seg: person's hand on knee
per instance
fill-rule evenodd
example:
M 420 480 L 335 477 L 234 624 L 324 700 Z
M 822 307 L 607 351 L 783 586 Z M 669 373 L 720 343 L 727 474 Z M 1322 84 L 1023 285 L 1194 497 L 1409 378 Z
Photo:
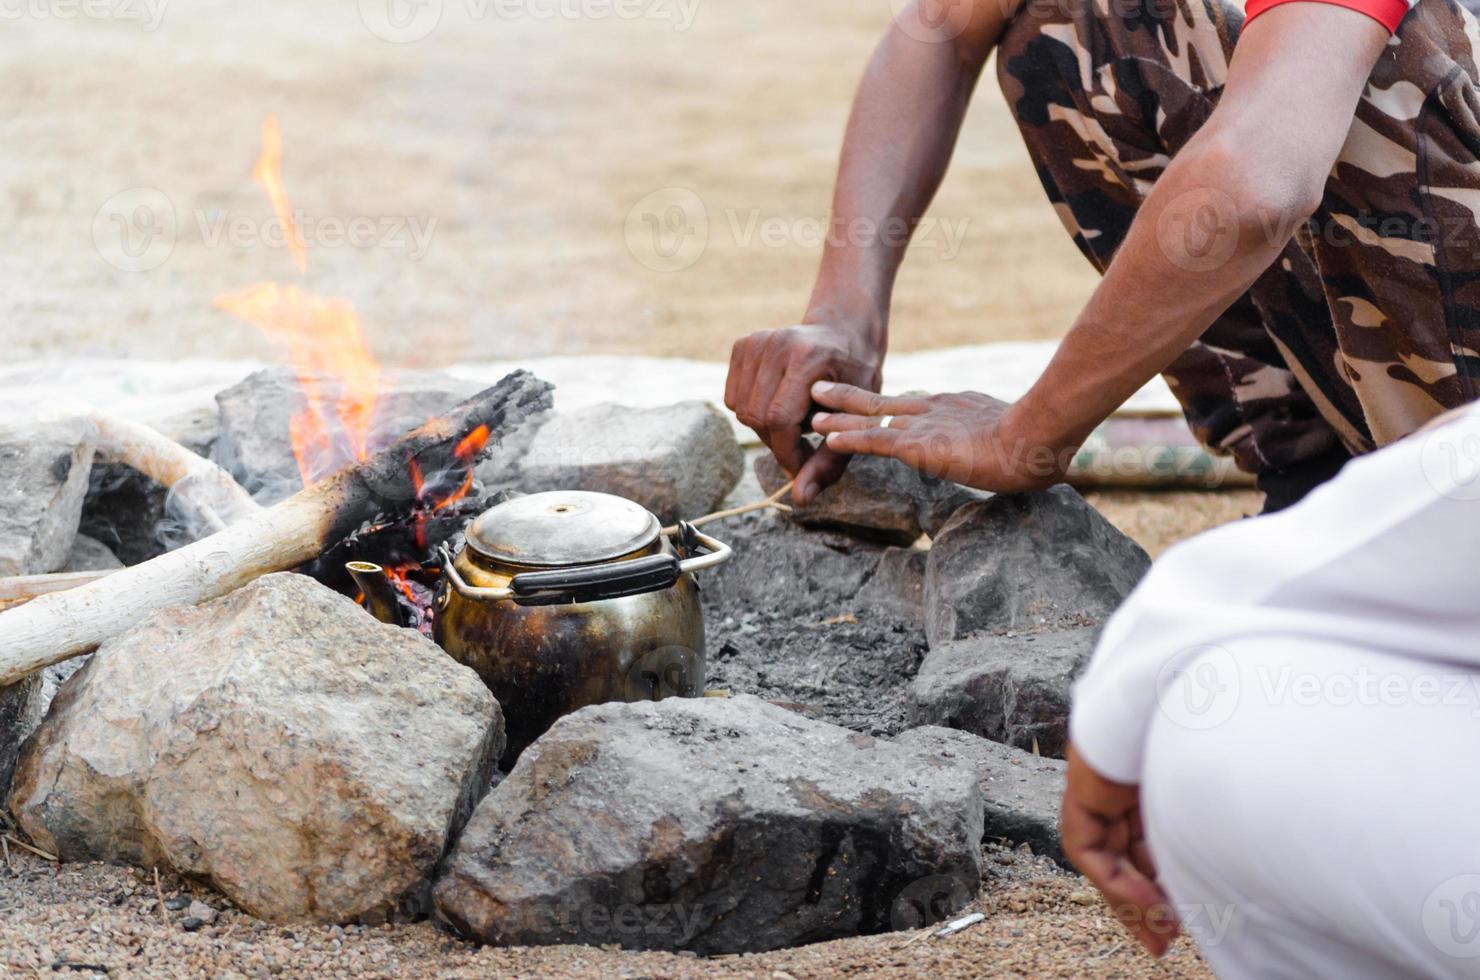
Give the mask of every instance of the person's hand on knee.
M 1102 894 L 1113 913 L 1148 951 L 1159 958 L 1182 929 L 1167 894 L 1159 886 L 1141 825 L 1139 787 L 1108 781 L 1088 766 L 1070 746 L 1068 757 L 1068 779 L 1061 812 L 1061 838 L 1066 856 Z

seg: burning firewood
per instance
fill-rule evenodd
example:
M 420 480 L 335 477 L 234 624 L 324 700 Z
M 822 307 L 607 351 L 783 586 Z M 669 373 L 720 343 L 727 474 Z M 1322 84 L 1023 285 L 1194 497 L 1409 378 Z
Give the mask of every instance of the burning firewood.
M 551 386 L 521 370 L 366 459 L 345 468 L 288 499 L 190 545 L 80 587 L 46 595 L 0 614 L 0 685 L 9 684 L 38 669 L 87 652 L 167 606 L 202 602 L 228 593 L 265 574 L 296 568 L 323 553 L 376 515 L 410 511 L 420 500 L 429 476 L 465 468 L 468 439 L 481 429 L 496 438 L 551 405 Z

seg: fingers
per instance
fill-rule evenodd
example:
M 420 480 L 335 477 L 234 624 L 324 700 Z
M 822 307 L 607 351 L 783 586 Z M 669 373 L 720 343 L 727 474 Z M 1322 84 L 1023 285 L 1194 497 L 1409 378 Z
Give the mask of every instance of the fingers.
M 920 414 L 929 409 L 929 399 L 924 397 L 888 397 L 852 385 L 822 381 L 813 385 L 811 391 L 812 398 L 828 409 L 863 416 L 903 415 Z
M 1180 925 L 1167 895 L 1145 869 L 1150 867 L 1146 855 L 1135 856 L 1134 850 L 1145 847 L 1143 841 L 1133 841 L 1131 823 L 1125 818 L 1107 819 L 1066 798 L 1062 818 L 1061 834 L 1066 854 L 1072 862 L 1101 893 L 1110 909 L 1137 941 L 1155 956 L 1161 956 L 1178 933 Z
M 818 494 L 841 478 L 848 464 L 849 458 L 824 446 L 811 454 L 798 473 L 791 496 L 798 505 L 810 504 Z
M 816 432 L 825 435 L 833 432 L 856 431 L 882 427 L 883 418 L 842 413 L 817 413 L 813 418 L 813 427 Z M 899 416 L 891 420 L 890 428 L 908 430 L 911 416 Z
M 878 427 L 876 423 L 870 428 L 831 432 L 826 437 L 825 448 L 839 454 L 861 454 L 901 458 L 905 445 L 905 433 L 899 429 Z
M 811 385 L 816 376 L 795 365 L 787 370 L 765 410 L 763 421 L 769 436 L 768 443 L 783 469 L 794 476 L 799 474 L 806 460 L 806 450 L 802 438 L 802 423 L 811 406 Z

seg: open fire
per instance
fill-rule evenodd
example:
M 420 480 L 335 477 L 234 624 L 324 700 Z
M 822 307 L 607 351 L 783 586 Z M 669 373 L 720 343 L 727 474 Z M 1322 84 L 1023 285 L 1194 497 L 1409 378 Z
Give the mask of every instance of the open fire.
M 316 295 L 292 283 L 264 282 L 215 298 L 214 306 L 254 325 L 286 355 L 305 402 L 289 423 L 292 449 L 305 488 L 352 463 L 365 461 L 376 450 L 375 423 L 385 377 L 366 341 L 359 316 L 349 299 Z M 436 515 L 457 509 L 475 487 L 475 463 L 491 436 L 488 426 L 479 426 L 455 446 L 456 471 L 425 474 L 418 459 L 406 461 L 416 496 L 409 517 L 415 554 L 406 554 L 403 547 L 376 548 L 375 560 L 413 613 L 406 620 L 423 629 L 430 629 L 431 587 L 440 569 L 430 563 L 429 525 Z M 263 189 L 286 234 L 288 251 L 300 277 L 308 273 L 308 253 L 296 227 L 282 172 L 282 136 L 276 116 L 270 115 L 263 121 L 261 154 L 251 176 Z M 349 577 L 322 561 L 314 571 L 324 582 L 351 591 Z M 368 548 L 374 532 L 392 529 L 374 526 L 355 538 L 359 547 Z M 369 597 L 360 589 L 357 600 L 365 605 Z

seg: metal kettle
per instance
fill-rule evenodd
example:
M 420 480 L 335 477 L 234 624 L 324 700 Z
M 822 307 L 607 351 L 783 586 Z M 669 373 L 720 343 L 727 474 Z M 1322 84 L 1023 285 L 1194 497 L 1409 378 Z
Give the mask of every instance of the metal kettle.
M 561 716 L 590 704 L 702 695 L 705 681 L 705 630 L 694 573 L 728 560 L 730 547 L 686 524 L 666 534 L 656 516 L 635 502 L 606 493 L 559 491 L 513 498 L 486 511 L 468 525 L 463 548 L 454 556 L 444 550 L 444 573 L 437 593 L 434 638 L 451 656 L 478 672 L 504 709 L 508 745 L 505 766 Z

